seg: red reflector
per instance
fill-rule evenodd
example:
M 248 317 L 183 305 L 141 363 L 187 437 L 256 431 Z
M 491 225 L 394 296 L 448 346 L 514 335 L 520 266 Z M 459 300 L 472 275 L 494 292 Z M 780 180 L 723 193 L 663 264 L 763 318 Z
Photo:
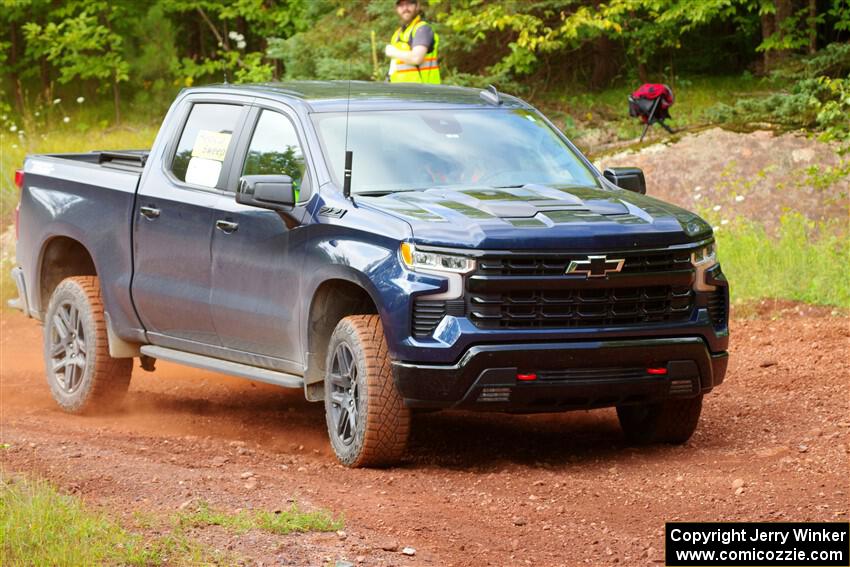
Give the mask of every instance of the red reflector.
M 24 171 L 20 169 L 19 169 L 15 171 L 15 184 L 20 190 L 23 186 L 24 180 Z
M 647 368 L 647 373 L 651 375 L 666 375 L 667 373 L 667 368 Z
M 535 373 L 518 373 L 516 376 L 517 380 L 524 381 L 532 381 L 537 379 L 537 374 Z

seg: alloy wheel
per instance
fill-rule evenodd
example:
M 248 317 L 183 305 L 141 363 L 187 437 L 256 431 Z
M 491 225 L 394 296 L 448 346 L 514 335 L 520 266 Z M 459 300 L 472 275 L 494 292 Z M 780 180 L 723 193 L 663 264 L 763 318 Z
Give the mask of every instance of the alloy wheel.
M 51 346 L 49 355 L 50 369 L 61 389 L 68 394 L 74 393 L 80 386 L 85 372 L 88 357 L 86 339 L 83 327 L 83 322 L 79 311 L 76 306 L 69 302 L 61 303 L 51 322 L 51 328 L 50 332 Z
M 346 343 L 340 343 L 335 350 L 330 373 L 330 384 L 332 389 L 330 394 L 333 425 L 332 431 L 343 445 L 350 445 L 355 439 L 359 414 L 359 391 L 357 366 L 352 351 Z

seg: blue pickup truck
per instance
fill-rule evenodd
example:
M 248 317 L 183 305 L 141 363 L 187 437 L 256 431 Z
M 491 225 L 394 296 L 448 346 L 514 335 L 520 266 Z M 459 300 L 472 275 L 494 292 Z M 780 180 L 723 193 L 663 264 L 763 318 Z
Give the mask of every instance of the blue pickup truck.
M 20 296 L 12 303 L 43 324 L 46 378 L 56 402 L 68 412 L 98 411 L 119 404 L 128 387 L 135 358 L 149 372 L 160 359 L 303 390 L 308 400 L 324 402 L 330 442 L 339 461 L 348 466 L 390 465 L 403 457 L 413 412 L 453 408 L 521 413 L 615 407 L 627 441 L 684 443 L 696 429 L 704 395 L 723 381 L 728 361 L 728 286 L 717 260 L 712 228 L 697 215 L 647 196 L 642 171 L 634 168 L 596 169 L 544 116 L 522 100 L 496 91 L 437 86 L 356 82 L 304 82 L 191 88 L 178 95 L 151 149 L 28 156 L 16 179 L 21 190 L 15 280 Z

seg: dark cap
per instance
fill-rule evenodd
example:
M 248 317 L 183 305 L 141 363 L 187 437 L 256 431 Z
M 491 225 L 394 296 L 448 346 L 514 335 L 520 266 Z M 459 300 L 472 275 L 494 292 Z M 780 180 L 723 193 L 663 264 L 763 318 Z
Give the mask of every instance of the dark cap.
M 402 2 L 402 1 L 406 1 L 411 3 L 418 4 L 418 0 L 396 0 L 395 5 L 396 3 L 396 6 Z

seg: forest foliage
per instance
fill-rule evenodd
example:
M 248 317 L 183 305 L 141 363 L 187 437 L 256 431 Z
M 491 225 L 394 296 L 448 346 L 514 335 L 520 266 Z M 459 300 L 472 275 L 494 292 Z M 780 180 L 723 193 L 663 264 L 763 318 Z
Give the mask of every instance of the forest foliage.
M 117 122 L 124 104 L 161 109 L 180 87 L 212 82 L 256 82 L 293 79 L 383 79 L 386 68 L 382 48 L 397 24 L 393 0 L 64 0 L 0 0 L 0 22 L 8 33 L 0 37 L 0 115 L 33 117 L 39 108 L 46 109 L 60 96 L 110 96 Z M 422 0 L 427 17 L 441 35 L 441 60 L 444 82 L 477 86 L 492 84 L 530 97 L 568 85 L 589 90 L 604 88 L 612 84 L 652 80 L 672 82 L 678 74 L 766 74 L 791 67 L 797 73 L 776 79 L 789 81 L 788 89 L 800 87 L 794 110 L 805 107 L 803 124 L 832 126 L 836 114 L 850 109 L 848 67 L 843 63 L 813 75 L 795 63 L 800 56 L 848 57 L 846 45 L 850 37 L 850 0 Z M 717 120 L 759 112 L 757 107 L 718 108 Z

